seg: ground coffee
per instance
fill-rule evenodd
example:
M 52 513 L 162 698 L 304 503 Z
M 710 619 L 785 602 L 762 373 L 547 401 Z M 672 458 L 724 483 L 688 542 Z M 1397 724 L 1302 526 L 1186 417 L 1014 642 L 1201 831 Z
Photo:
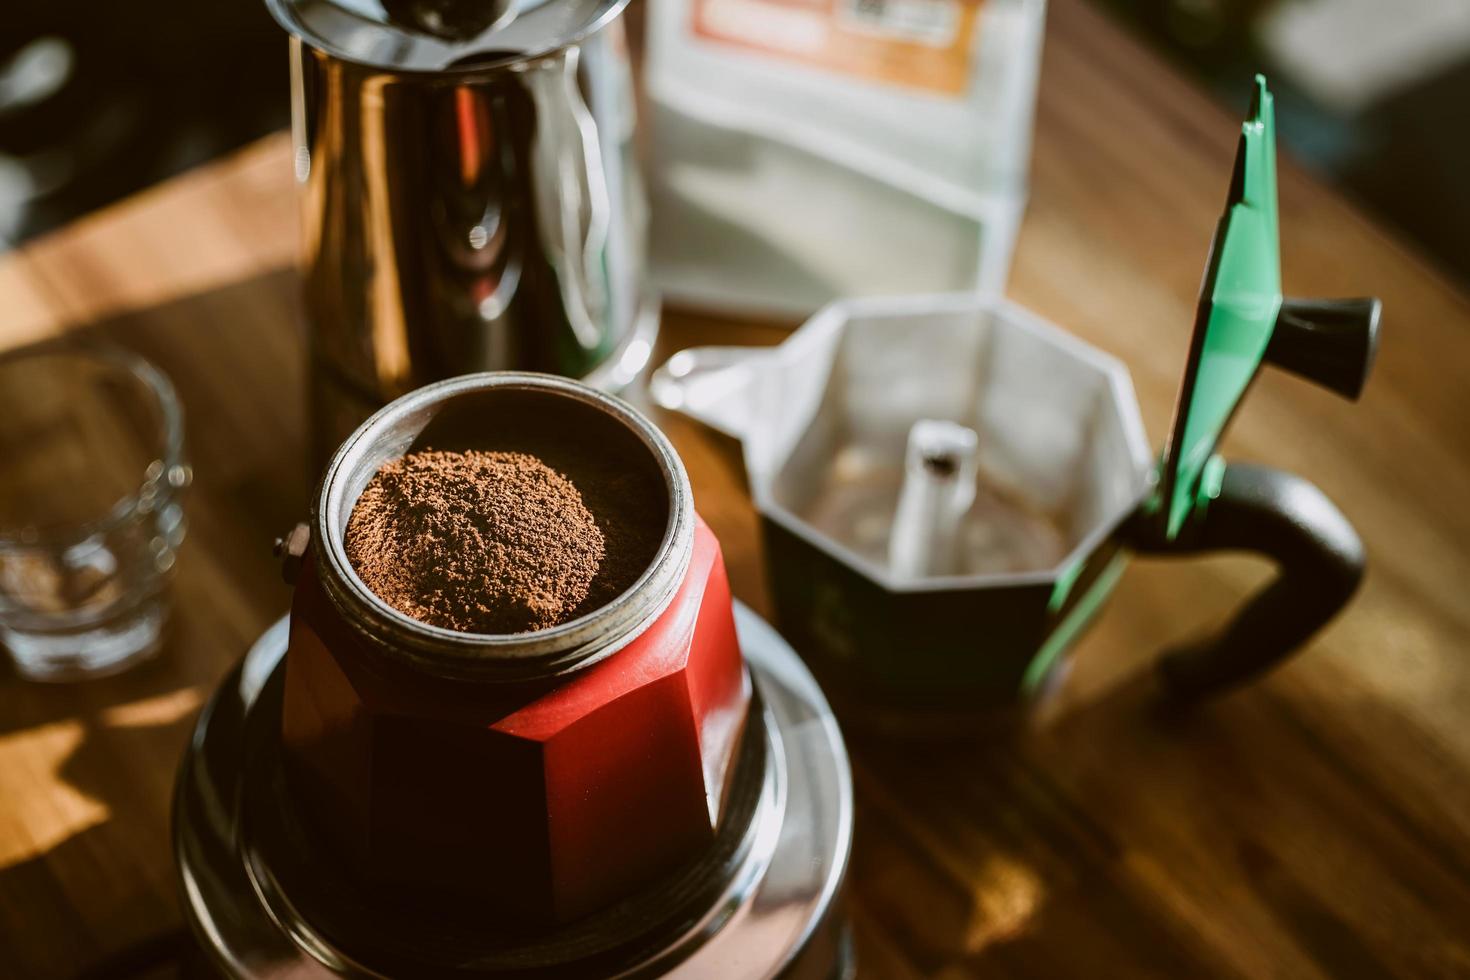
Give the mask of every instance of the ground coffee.
M 364 489 L 349 519 L 345 543 L 349 560 L 366 585 L 389 605 L 423 622 L 465 632 L 505 634 L 549 628 L 574 618 L 587 600 L 605 560 L 607 540 L 577 486 L 537 457 L 526 453 L 473 450 L 455 452 L 426 449 L 385 464 Z

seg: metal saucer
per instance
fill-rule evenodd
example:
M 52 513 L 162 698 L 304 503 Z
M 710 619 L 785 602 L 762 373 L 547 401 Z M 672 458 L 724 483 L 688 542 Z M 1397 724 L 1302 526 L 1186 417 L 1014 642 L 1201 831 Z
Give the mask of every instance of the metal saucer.
M 765 977 L 850 978 L 853 964 L 840 898 L 851 841 L 853 807 L 849 766 L 840 733 L 822 694 L 794 651 L 761 618 L 738 602 L 734 605 L 737 630 L 761 703 L 753 708 L 737 818 L 706 855 L 617 906 L 550 934 L 496 933 L 492 923 L 480 930 L 469 913 L 402 915 L 410 906 L 378 907 L 326 857 L 319 860 L 290 818 L 277 763 L 280 685 L 287 642 L 287 619 L 273 624 L 220 686 L 198 723 L 180 771 L 174 807 L 174 844 L 185 913 L 200 945 L 227 975 L 254 978 L 357 976 L 564 977 L 604 976 L 705 978 Z

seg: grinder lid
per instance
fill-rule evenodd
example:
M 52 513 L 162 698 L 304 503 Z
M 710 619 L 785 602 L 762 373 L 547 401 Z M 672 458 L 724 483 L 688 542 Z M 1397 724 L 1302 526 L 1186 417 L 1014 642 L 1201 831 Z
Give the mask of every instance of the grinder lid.
M 1192 340 L 1175 416 L 1163 462 L 1160 485 L 1167 538 L 1174 538 L 1192 513 L 1219 439 L 1264 359 L 1283 303 L 1280 268 L 1273 98 L 1263 76 L 1257 74 L 1251 108 L 1243 124 L 1225 211 L 1217 227 L 1199 298 Z
M 338 59 L 381 71 L 428 74 L 481 72 L 539 57 L 576 43 L 603 26 L 623 9 L 629 0 L 266 0 L 266 5 L 280 25 L 308 45 Z

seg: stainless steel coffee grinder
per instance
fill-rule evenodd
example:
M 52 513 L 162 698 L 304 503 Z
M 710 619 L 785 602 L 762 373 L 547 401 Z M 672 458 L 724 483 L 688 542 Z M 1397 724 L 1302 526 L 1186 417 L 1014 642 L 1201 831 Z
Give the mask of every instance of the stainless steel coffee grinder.
M 1254 106 L 1242 129 L 1233 178 L 1206 270 L 1174 425 L 1161 461 L 1150 449 L 1127 370 L 1115 359 L 1003 298 L 964 294 L 850 300 L 828 306 L 777 348 L 697 348 L 676 354 L 651 380 L 656 401 L 739 438 L 762 528 L 778 626 L 809 662 L 846 721 L 934 735 L 977 728 L 1026 711 L 1064 675 L 1068 651 L 1117 583 L 1129 553 L 1168 557 L 1229 550 L 1254 552 L 1276 563 L 1277 573 L 1218 634 L 1160 659 L 1162 684 L 1174 697 L 1201 697 L 1253 678 L 1289 656 L 1348 603 L 1362 575 L 1365 552 L 1351 524 L 1322 492 L 1299 476 L 1219 458 L 1215 447 L 1263 364 L 1280 367 L 1355 399 L 1373 363 L 1379 319 L 1378 300 L 1282 299 L 1272 99 L 1259 79 Z
M 476 371 L 514 369 L 561 374 L 615 391 L 633 378 L 648 359 L 658 311 L 645 286 L 645 205 L 633 155 L 636 105 L 621 13 L 628 0 L 266 0 L 273 15 L 291 36 L 294 164 L 302 201 L 305 296 L 309 324 L 314 457 L 319 464 L 356 425 L 385 402 L 433 380 Z

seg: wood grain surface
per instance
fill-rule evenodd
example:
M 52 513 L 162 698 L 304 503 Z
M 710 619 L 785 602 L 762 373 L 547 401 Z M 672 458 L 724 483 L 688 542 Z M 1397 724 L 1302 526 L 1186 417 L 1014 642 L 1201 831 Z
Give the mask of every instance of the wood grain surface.
M 852 745 L 860 811 L 850 895 L 863 977 L 1075 976 L 1258 977 L 1470 976 L 1470 599 L 1470 308 L 1463 294 L 1300 169 L 1283 160 L 1280 177 L 1285 282 L 1294 295 L 1381 295 L 1386 308 L 1382 354 L 1363 401 L 1355 407 L 1285 375 L 1264 375 L 1223 446 L 1227 456 L 1285 466 L 1321 484 L 1356 523 L 1370 551 L 1369 578 L 1351 610 L 1282 670 L 1250 688 L 1182 716 L 1159 709 L 1147 667 L 1158 649 L 1218 621 L 1268 570 L 1248 558 L 1133 565 L 1097 627 L 1084 640 L 1059 704 L 1032 725 L 981 744 L 922 749 L 858 740 Z M 288 602 L 268 547 L 304 511 L 303 368 L 294 256 L 295 213 L 286 138 L 274 137 L 0 259 L 0 346 L 11 347 L 73 330 L 105 336 L 154 358 L 176 381 L 186 407 L 196 481 L 179 575 L 177 627 L 162 659 L 128 676 L 79 686 L 37 687 L 0 675 L 0 977 L 172 975 L 167 959 L 180 922 L 167 841 L 172 776 L 194 715 L 218 678 Z M 1053 0 L 1040 93 L 1031 198 L 1009 293 L 1128 363 L 1154 442 L 1166 432 L 1205 252 L 1226 191 L 1237 123 L 1079 0 Z M 665 419 L 693 477 L 698 506 L 723 540 L 737 594 L 760 610 L 767 607 L 754 519 L 729 450 L 689 423 Z M 662 353 L 693 344 L 776 342 L 783 329 L 672 313 L 667 318 Z

